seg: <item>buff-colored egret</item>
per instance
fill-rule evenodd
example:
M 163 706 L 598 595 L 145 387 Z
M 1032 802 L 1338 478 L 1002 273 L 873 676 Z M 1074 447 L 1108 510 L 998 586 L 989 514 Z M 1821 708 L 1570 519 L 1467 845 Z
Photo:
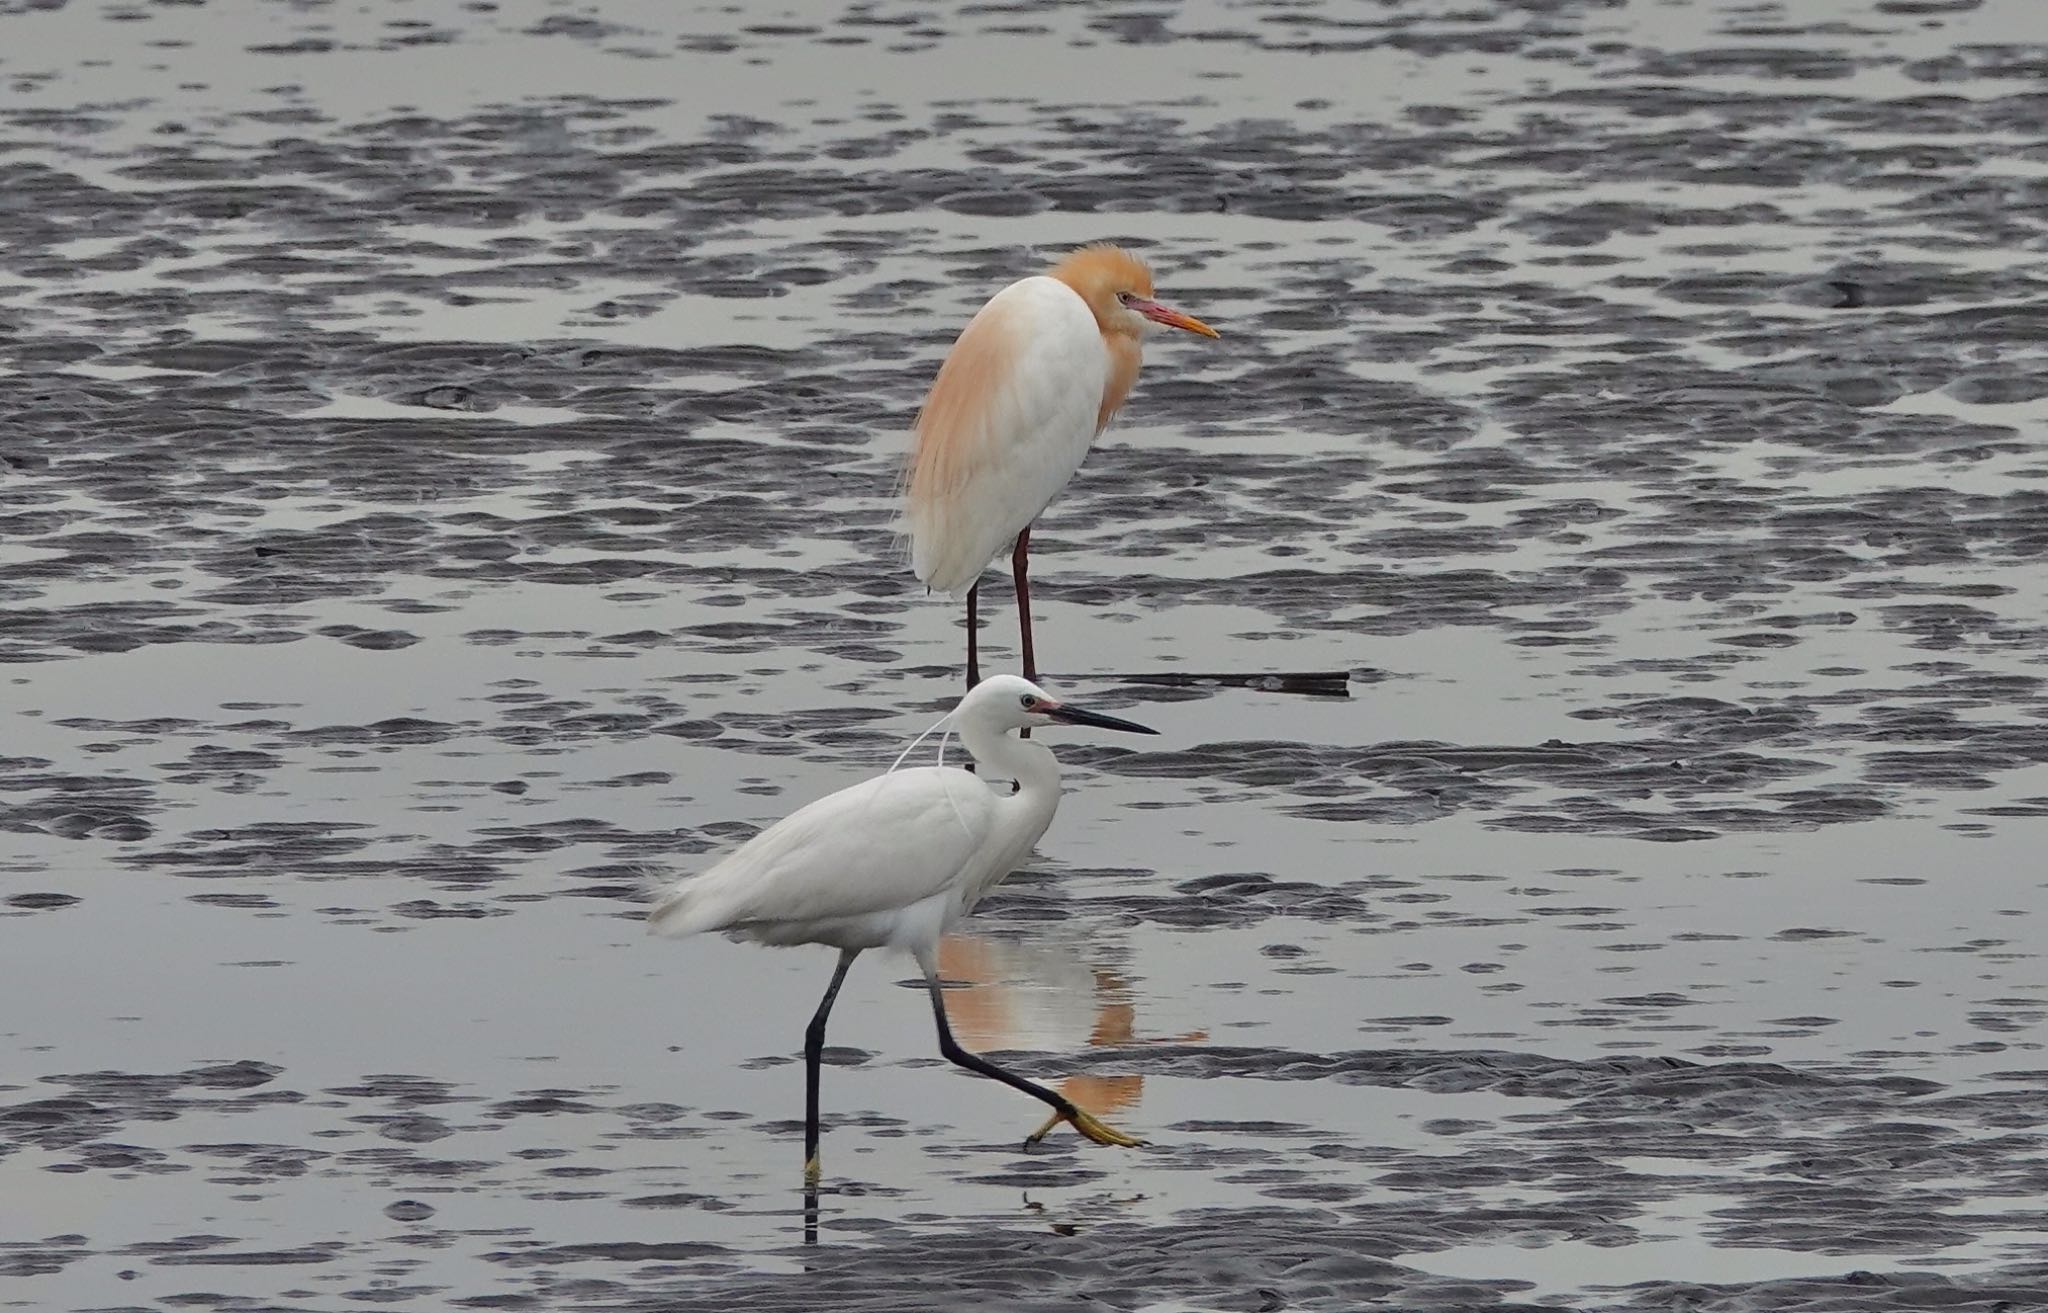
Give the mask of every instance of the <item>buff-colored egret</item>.
M 1030 1094 L 1053 1108 L 1053 1116 L 1024 1142 L 1028 1149 L 1062 1121 L 1098 1144 L 1130 1146 L 1140 1142 L 1111 1128 L 1055 1091 L 1016 1075 L 957 1045 L 949 1025 L 935 954 L 941 935 L 1024 860 L 1053 819 L 1061 794 L 1059 767 L 1047 747 L 1012 736 L 1011 731 L 1060 723 L 1151 734 L 1149 727 L 1064 704 L 1025 679 L 1003 674 L 981 682 L 963 698 L 949 718 L 980 773 L 939 765 L 893 770 L 810 803 L 758 834 L 708 870 L 668 887 L 648 915 L 651 932 L 677 938 L 715 930 L 767 945 L 821 944 L 840 950 L 836 968 L 806 1032 L 806 1172 L 814 1180 L 818 1166 L 820 1064 L 828 1016 L 850 966 L 862 951 L 883 947 L 909 950 L 921 968 L 935 1016 L 940 1053 L 951 1062 Z
M 1142 336 L 1156 323 L 1214 338 L 1220 335 L 1203 321 L 1154 301 L 1152 275 L 1143 261 L 1119 247 L 1096 244 L 1070 254 L 1045 275 L 1024 278 L 997 292 L 970 321 L 943 362 L 919 415 L 906 476 L 905 524 L 911 539 L 913 571 L 928 587 L 967 601 L 967 685 L 978 684 L 977 606 L 979 578 L 1006 545 L 1013 543 L 1012 568 L 1019 614 L 1022 669 L 1026 679 L 1036 679 L 1026 561 L 1032 524 L 1077 471 L 1093 442 L 1123 405 L 1140 371 Z

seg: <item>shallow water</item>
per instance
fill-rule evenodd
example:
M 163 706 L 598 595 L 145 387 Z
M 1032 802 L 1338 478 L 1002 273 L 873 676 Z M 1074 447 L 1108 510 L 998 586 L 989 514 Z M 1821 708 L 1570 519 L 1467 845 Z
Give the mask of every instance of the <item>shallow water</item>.
M 0 1306 L 35 1308 L 1067 1308 L 1916 1308 L 2048 1301 L 2038 826 L 2048 811 L 2044 249 L 2048 36 L 2030 0 L 1819 0 L 1813 3 L 1030 4 L 970 10 L 409 5 L 0 2 L 0 600 L 8 734 L 0 752 L 0 1036 Z M 1128 413 L 1033 536 L 1046 682 L 1159 728 L 1144 744 L 1059 734 L 1069 794 L 1039 854 L 945 951 L 959 1031 L 1151 1141 L 1127 1153 L 1056 1139 L 1020 1155 L 1035 1105 L 938 1063 L 908 963 L 864 958 L 835 1013 L 818 1246 L 803 1246 L 797 1047 L 830 955 L 649 942 L 639 923 L 644 872 L 688 869 L 799 803 L 883 766 L 955 696 L 958 617 L 917 591 L 891 538 L 893 462 L 934 365 L 979 298 L 1070 244 L 1111 237 L 1145 249 L 1167 298 L 1220 326 L 1221 342 L 1158 341 Z M 1148 682 L 1163 672 L 1353 671 L 1346 698 Z M 985 642 L 1006 655 L 1014 620 L 1000 604 Z

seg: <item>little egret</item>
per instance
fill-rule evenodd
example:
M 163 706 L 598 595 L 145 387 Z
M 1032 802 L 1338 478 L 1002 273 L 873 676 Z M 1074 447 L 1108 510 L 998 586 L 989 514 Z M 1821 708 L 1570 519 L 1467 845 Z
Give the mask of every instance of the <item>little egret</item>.
M 942 934 L 1023 860 L 1051 823 L 1062 791 L 1057 761 L 1046 747 L 1011 736 L 1010 731 L 1061 723 L 1152 734 L 1148 727 L 1064 704 L 1024 678 L 1001 674 L 981 682 L 962 699 L 949 719 L 980 769 L 979 775 L 941 765 L 894 770 L 812 802 L 761 832 L 713 867 L 668 887 L 648 915 L 651 932 L 677 938 L 715 930 L 767 945 L 821 944 L 839 949 L 838 963 L 806 1033 L 806 1173 L 813 1180 L 818 1170 L 820 1065 L 828 1016 L 848 970 L 861 952 L 873 948 L 908 949 L 921 969 L 935 1017 L 940 1053 L 948 1060 L 1048 1103 L 1054 1114 L 1024 1142 L 1028 1149 L 1062 1121 L 1096 1143 L 1129 1147 L 1140 1142 L 1108 1126 L 1061 1095 L 959 1047 L 949 1026 L 935 952 Z M 992 789 L 987 780 L 1015 780 L 1015 791 Z
M 1030 526 L 1077 471 L 1092 444 L 1124 403 L 1140 371 L 1142 337 L 1152 324 L 1163 324 L 1216 339 L 1218 332 L 1200 320 L 1154 301 L 1151 272 L 1139 258 L 1113 245 L 1095 245 L 1073 252 L 1046 275 L 1027 277 L 997 292 L 968 323 L 943 363 L 920 412 L 906 474 L 905 524 L 911 537 L 913 573 L 930 588 L 965 599 L 967 607 L 967 685 L 979 683 L 977 636 L 978 580 L 1004 547 L 1011 542 L 1023 675 L 1037 678 L 1026 573 Z

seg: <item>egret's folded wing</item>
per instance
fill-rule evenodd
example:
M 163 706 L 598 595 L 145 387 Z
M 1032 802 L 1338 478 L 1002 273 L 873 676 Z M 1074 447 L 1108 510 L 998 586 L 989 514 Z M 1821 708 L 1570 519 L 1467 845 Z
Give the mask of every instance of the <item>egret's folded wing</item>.
M 804 922 L 862 915 L 910 906 L 947 888 L 968 864 L 990 833 L 995 801 L 987 785 L 963 769 L 927 767 L 886 774 L 813 802 L 759 834 L 708 871 L 678 883 L 649 915 L 655 933 L 680 935 L 759 922 Z

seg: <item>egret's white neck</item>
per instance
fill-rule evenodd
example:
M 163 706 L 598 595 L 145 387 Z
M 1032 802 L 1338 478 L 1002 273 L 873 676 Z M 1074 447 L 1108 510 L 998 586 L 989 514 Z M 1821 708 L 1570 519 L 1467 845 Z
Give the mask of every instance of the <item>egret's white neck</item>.
M 1060 786 L 1060 776 L 1055 756 L 1041 744 L 1019 739 L 1011 733 L 977 725 L 968 725 L 961 729 L 961 740 L 980 768 L 984 778 L 1000 779 L 1011 778 L 1018 782 L 1021 793 L 1048 793 L 1057 796 Z

